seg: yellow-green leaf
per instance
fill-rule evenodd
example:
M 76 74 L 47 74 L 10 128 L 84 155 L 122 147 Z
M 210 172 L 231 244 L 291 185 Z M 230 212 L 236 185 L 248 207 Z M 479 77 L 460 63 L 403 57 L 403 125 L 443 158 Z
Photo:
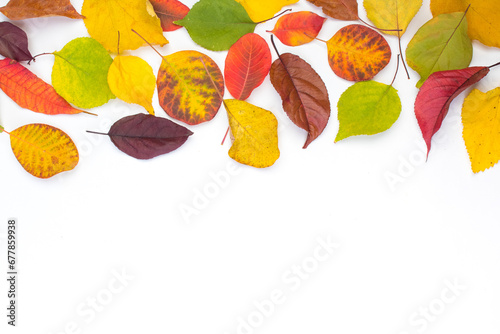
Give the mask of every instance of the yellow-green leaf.
M 229 156 L 236 161 L 240 163 L 259 168 L 269 167 L 274 164 L 280 155 L 278 146 L 277 127 L 277 121 L 274 115 L 269 111 L 255 106 L 245 101 L 232 99 L 223 101 L 227 110 L 233 143 L 229 151 Z
M 475 89 L 471 92 L 464 101 L 462 109 L 463 136 L 471 163 L 471 167 L 474 173 L 486 170 L 496 164 L 500 159 L 500 88 L 497 88 L 485 93 Z
M 154 115 L 154 110 L 152 104 L 152 100 L 156 84 L 156 78 L 151 67 L 147 62 L 136 56 L 116 56 L 109 69 L 108 76 L 108 83 L 111 90 L 115 96 L 128 103 L 134 103 L 143 106 L 149 113 Z
M 397 36 L 402 36 L 413 18 L 419 10 L 422 4 L 422 0 L 365 0 L 363 2 L 368 18 L 374 23 L 377 28 L 395 30 L 399 29 L 402 31 L 381 31 L 384 33 Z
M 78 150 L 69 136 L 60 129 L 44 124 L 28 124 L 10 132 L 11 147 L 17 159 L 26 171 L 35 176 L 41 178 L 49 178 L 59 173 L 73 169 L 78 164 L 79 158 Z
M 160 19 L 157 16 L 151 3 L 147 0 L 85 0 L 82 9 L 82 13 L 85 17 L 84 21 L 90 36 L 94 38 L 102 44 L 108 51 L 117 52 L 118 46 L 118 37 L 120 34 L 120 49 L 125 50 L 133 50 L 145 45 L 144 41 L 132 31 L 132 29 L 136 31 L 145 38 L 152 44 L 158 44 L 162 46 L 169 43 L 163 35 Z
M 300 0 L 235 0 L 239 3 L 244 7 L 251 19 L 255 22 L 260 22 L 272 18 L 282 7 L 293 4 Z

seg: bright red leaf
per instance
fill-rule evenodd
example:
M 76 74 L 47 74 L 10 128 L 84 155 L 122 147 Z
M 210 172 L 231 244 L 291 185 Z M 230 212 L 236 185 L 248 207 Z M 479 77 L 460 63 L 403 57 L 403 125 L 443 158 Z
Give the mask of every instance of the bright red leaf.
M 282 16 L 278 20 L 274 28 L 271 32 L 284 44 L 290 46 L 297 46 L 308 43 L 316 38 L 322 27 L 324 22 L 326 19 L 312 12 L 306 11 L 301 11 Z
M 229 50 L 226 58 L 225 65 L 224 74 L 226 82 L 226 87 L 233 97 L 239 100 L 244 100 L 248 98 L 253 90 L 262 84 L 270 69 L 271 65 L 271 54 L 268 45 L 262 37 L 254 33 L 249 33 L 240 38 Z
M 177 0 L 150 0 L 151 3 L 158 17 L 160 18 L 163 31 L 173 31 L 183 27 L 172 22 L 183 19 L 186 16 L 190 9 L 184 4 Z

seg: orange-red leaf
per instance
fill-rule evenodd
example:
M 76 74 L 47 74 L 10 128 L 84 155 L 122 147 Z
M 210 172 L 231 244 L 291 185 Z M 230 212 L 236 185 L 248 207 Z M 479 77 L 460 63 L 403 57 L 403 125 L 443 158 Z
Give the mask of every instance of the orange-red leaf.
M 80 19 L 85 18 L 80 14 L 79 14 L 71 4 L 69 0 L 10 0 L 7 5 L 0 8 L 0 11 L 11 20 L 19 20 L 38 17 L 53 16 L 63 16 L 74 19 Z
M 243 100 L 247 99 L 255 88 L 262 84 L 270 69 L 271 65 L 271 54 L 268 45 L 262 37 L 254 33 L 249 33 L 240 38 L 229 50 L 226 59 L 224 73 L 227 89 L 233 97 L 239 100 Z
M 372 29 L 359 24 L 354 24 L 341 28 L 327 43 L 329 64 L 335 74 L 344 79 L 351 81 L 363 81 L 371 79 L 389 63 L 391 56 L 391 49 L 384 37 Z
M 306 11 L 301 11 L 282 16 L 279 18 L 274 28 L 271 32 L 284 44 L 290 46 L 297 46 L 308 43 L 316 38 L 322 27 L 324 22 L 326 19 L 312 12 Z
M 150 0 L 151 3 L 158 17 L 160 18 L 163 31 L 173 31 L 183 27 L 172 22 L 183 19 L 186 16 L 190 9 L 184 4 L 177 0 Z
M 46 83 L 26 68 L 17 62 L 8 58 L 0 60 L 0 88 L 13 100 L 21 107 L 37 112 L 47 114 L 75 114 L 83 111 L 74 108 L 55 91 L 53 87 Z
M 358 20 L 358 5 L 357 0 L 307 0 L 317 6 L 322 7 L 323 12 L 327 15 L 331 17 L 336 19 L 349 21 L 350 20 Z

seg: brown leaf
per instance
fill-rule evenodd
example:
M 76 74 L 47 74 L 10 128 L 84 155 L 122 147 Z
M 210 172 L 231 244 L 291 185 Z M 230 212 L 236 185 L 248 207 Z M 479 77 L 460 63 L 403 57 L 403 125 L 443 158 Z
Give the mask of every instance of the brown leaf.
M 320 8 L 321 6 L 323 11 L 326 15 L 336 19 L 349 21 L 352 20 L 358 20 L 358 5 L 357 0 L 307 0 Z
M 8 4 L 0 8 L 0 11 L 11 20 L 20 20 L 30 18 L 50 16 L 63 16 L 74 19 L 83 19 L 85 16 L 80 15 L 71 4 L 69 0 L 10 0 Z

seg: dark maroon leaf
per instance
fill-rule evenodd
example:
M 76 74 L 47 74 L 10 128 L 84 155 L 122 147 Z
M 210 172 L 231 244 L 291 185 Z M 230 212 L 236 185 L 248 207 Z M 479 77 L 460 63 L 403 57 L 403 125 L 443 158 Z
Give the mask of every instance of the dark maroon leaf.
M 26 33 L 23 30 L 9 22 L 0 22 L 0 54 L 8 58 L 13 59 L 17 61 L 28 61 L 33 59 L 33 58 L 28 48 L 28 41 Z
M 193 134 L 190 130 L 167 119 L 148 114 L 136 114 L 138 115 L 128 116 L 123 118 L 114 123 L 107 134 L 118 149 L 131 156 L 138 159 L 150 159 L 163 154 L 173 151 L 183 145 L 189 136 Z M 87 131 L 93 134 L 97 132 Z

